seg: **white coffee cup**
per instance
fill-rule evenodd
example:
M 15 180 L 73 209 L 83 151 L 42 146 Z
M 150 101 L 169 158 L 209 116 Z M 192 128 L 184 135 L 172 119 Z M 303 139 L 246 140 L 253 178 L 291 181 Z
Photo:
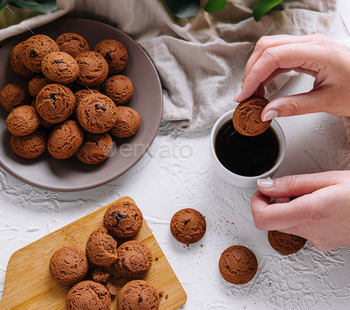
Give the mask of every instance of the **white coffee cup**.
M 255 187 L 258 179 L 271 177 L 275 174 L 282 162 L 285 155 L 286 145 L 286 141 L 284 133 L 281 127 L 276 120 L 272 120 L 271 125 L 277 136 L 279 143 L 279 153 L 275 162 L 273 166 L 266 172 L 262 174 L 255 176 L 245 176 L 239 175 L 234 173 L 229 170 L 221 163 L 216 154 L 215 147 L 215 142 L 217 134 L 221 127 L 232 118 L 234 110 L 230 110 L 219 118 L 214 125 L 211 132 L 210 139 L 210 155 L 212 164 L 217 174 L 225 181 L 231 184 L 242 187 Z

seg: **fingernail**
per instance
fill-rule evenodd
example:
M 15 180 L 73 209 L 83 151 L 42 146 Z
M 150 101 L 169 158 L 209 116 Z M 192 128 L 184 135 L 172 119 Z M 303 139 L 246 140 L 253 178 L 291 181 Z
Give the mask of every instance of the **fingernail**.
M 263 122 L 271 120 L 277 117 L 278 117 L 278 111 L 276 110 L 271 110 L 269 111 L 263 116 L 262 121 L 265 121 Z
M 273 180 L 271 179 L 258 179 L 257 181 L 257 185 L 260 187 L 265 188 L 269 188 L 273 187 Z
M 238 101 L 236 101 L 240 95 L 242 91 L 242 89 L 240 89 L 235 96 L 233 101 L 236 102 Z

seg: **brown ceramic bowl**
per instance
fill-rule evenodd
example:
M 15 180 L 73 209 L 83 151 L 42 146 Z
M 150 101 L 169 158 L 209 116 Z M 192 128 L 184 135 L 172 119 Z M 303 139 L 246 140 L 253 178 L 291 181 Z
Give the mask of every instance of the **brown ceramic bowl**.
M 121 176 L 135 165 L 146 152 L 152 143 L 159 128 L 162 115 L 162 89 L 158 75 L 151 61 L 141 47 L 129 37 L 115 28 L 99 22 L 81 19 L 62 19 L 29 31 L 13 38 L 0 49 L 0 90 L 7 84 L 16 82 L 26 86 L 28 81 L 19 77 L 12 71 L 9 60 L 11 51 L 16 44 L 27 39 L 34 34 L 45 34 L 55 40 L 60 34 L 72 31 L 84 37 L 89 44 L 91 49 L 100 41 L 106 39 L 115 39 L 121 42 L 127 49 L 129 56 L 128 64 L 122 73 L 130 78 L 134 85 L 134 95 L 127 105 L 137 111 L 141 117 L 141 124 L 137 133 L 130 138 L 114 140 L 117 147 L 113 152 L 114 155 L 101 164 L 95 165 L 87 165 L 81 162 L 74 156 L 65 160 L 58 160 L 52 157 L 46 152 L 36 159 L 30 160 L 21 158 L 14 154 L 10 146 L 10 134 L 7 130 L 5 122 L 8 113 L 0 106 L 0 166 L 9 173 L 20 180 L 36 187 L 54 191 L 77 191 L 90 189 L 107 183 Z M 126 143 L 132 145 L 125 148 L 124 154 L 120 152 L 120 146 Z

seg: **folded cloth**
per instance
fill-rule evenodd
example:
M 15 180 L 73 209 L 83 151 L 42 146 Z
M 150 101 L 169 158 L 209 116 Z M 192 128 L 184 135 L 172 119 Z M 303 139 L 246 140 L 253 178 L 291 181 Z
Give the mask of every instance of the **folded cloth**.
M 273 11 L 264 16 L 259 22 L 255 22 L 252 16 L 252 8 L 258 0 L 227 0 L 227 6 L 219 13 L 207 14 L 202 8 L 196 18 L 188 19 L 178 19 L 169 13 L 162 2 L 158 0 L 106 0 L 102 1 L 90 0 L 58 0 L 58 11 L 52 14 L 40 15 L 26 20 L 16 25 L 0 30 L 0 40 L 42 25 L 69 12 L 68 16 L 88 18 L 101 21 L 116 27 L 136 40 L 147 52 L 159 73 L 163 88 L 164 102 L 163 119 L 171 123 L 177 130 L 194 131 L 210 128 L 223 113 L 235 107 L 234 96 L 240 87 L 245 65 L 254 48 L 255 43 L 261 36 L 281 34 L 303 35 L 314 33 L 326 33 L 335 14 L 336 0 L 317 1 L 313 0 L 284 1 Z M 284 75 L 277 78 L 267 86 L 267 96 L 271 95 L 283 86 L 291 75 Z M 203 0 L 202 7 L 207 1 Z

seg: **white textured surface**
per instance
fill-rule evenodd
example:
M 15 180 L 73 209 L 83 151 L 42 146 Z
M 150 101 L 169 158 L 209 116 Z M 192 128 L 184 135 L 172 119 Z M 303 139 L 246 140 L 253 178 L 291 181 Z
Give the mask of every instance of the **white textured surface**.
M 350 262 L 350 246 L 323 253 L 315 250 L 309 242 L 302 251 L 288 257 L 277 254 L 269 245 L 266 232 L 255 229 L 250 210 L 250 198 L 256 188 L 244 189 L 227 184 L 220 180 L 211 167 L 208 154 L 209 130 L 198 133 L 180 133 L 163 123 L 153 145 L 140 162 L 125 175 L 113 182 L 92 190 L 74 193 L 56 193 L 37 189 L 22 183 L 0 169 L 0 289 L 2 293 L 7 263 L 12 253 L 24 246 L 108 203 L 124 195 L 131 196 L 141 208 L 149 225 L 188 295 L 188 300 L 183 310 L 213 309 L 350 309 Z M 285 132 L 287 141 L 287 155 L 277 175 L 308 173 L 336 169 L 347 169 L 350 163 L 350 150 L 340 118 L 324 114 L 315 114 L 278 120 Z M 241 286 L 230 285 L 222 279 L 217 266 L 221 252 L 234 243 L 249 246 L 257 255 L 259 266 L 257 276 L 248 284 Z M 186 207 L 194 207 L 207 217 L 207 233 L 199 243 L 187 247 L 176 242 L 169 232 L 169 221 L 176 211 Z M 292 80 L 278 95 L 305 91 L 311 87 L 312 79 L 301 76 Z M 337 39 L 349 37 L 339 12 L 328 36 Z M 343 18 L 350 20 L 350 5 L 344 0 L 338 3 Z

